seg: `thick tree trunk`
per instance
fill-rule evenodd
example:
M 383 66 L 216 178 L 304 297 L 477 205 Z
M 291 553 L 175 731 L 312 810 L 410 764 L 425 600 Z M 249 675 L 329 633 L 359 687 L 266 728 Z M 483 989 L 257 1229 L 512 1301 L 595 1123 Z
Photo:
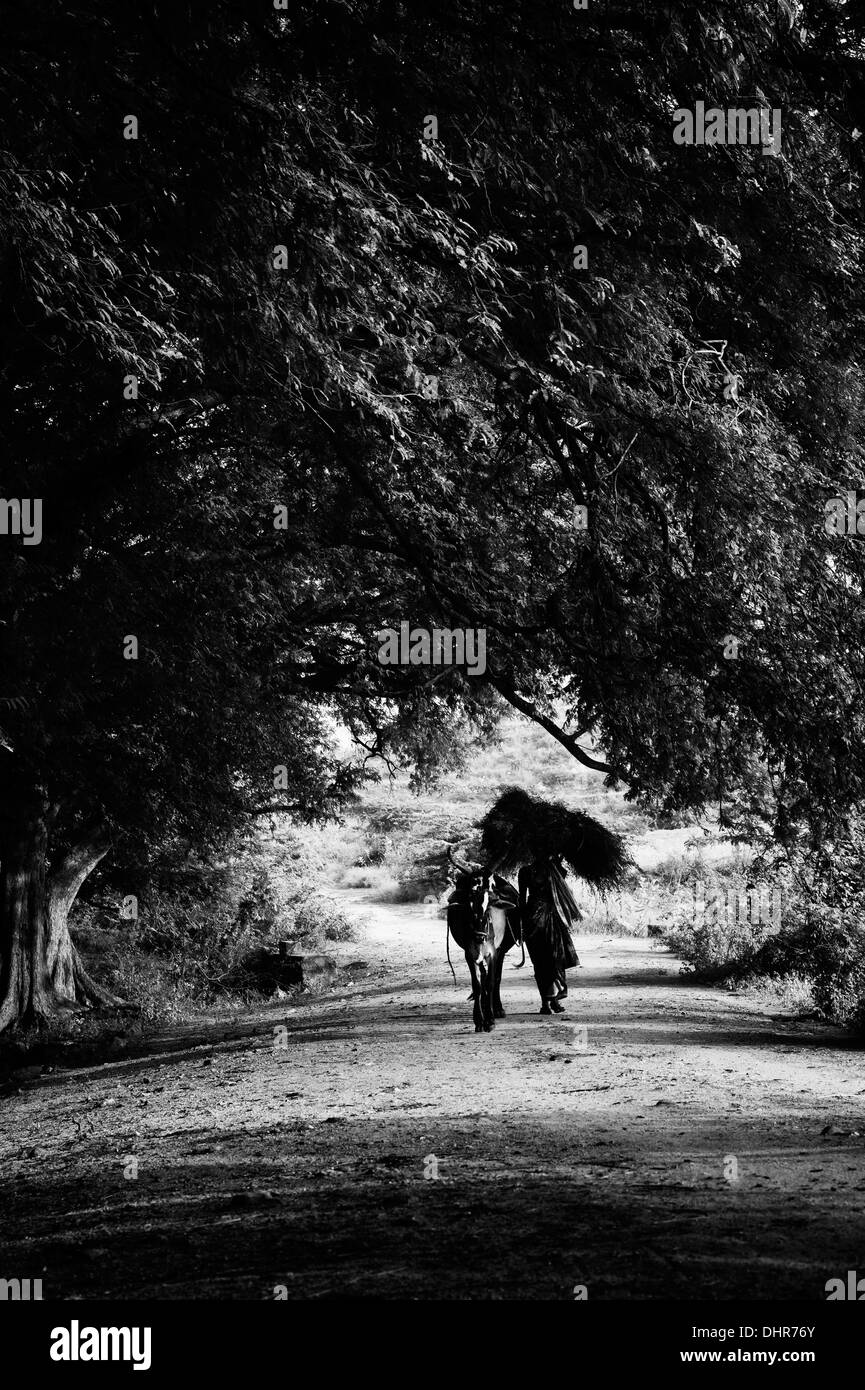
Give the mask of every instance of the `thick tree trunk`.
M 44 807 L 32 803 L 16 823 L 6 822 L 0 848 L 0 1030 L 16 1024 L 27 1026 L 40 1023 L 50 1012 L 46 949 L 48 936 L 47 829 Z
M 62 1004 L 121 1004 L 120 1000 L 97 986 L 86 973 L 68 932 L 68 913 L 83 881 L 106 854 L 109 846 L 105 837 L 95 833 L 68 853 L 55 871 L 49 875 L 47 805 L 37 797 L 27 799 L 14 819 L 7 805 L 0 840 L 0 1031 L 13 1026 L 31 1027 L 43 1023 Z

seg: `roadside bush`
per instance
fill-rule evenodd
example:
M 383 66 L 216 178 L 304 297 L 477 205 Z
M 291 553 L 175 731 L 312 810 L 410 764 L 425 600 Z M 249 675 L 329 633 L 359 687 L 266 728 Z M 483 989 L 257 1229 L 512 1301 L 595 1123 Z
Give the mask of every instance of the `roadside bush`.
M 860 1027 L 865 1017 L 865 934 L 859 910 L 823 904 L 812 904 L 807 907 L 795 929 L 781 933 L 775 941 L 770 943 L 755 963 L 759 973 L 776 978 L 798 973 L 810 977 L 815 1008 L 828 1020 Z
M 294 926 L 294 933 L 297 938 L 305 943 L 321 944 L 326 940 L 337 941 L 348 941 L 356 939 L 357 933 L 354 924 L 331 897 L 318 893 L 311 893 L 299 907 L 296 914 Z
M 818 1011 L 823 1018 L 865 1032 L 865 903 L 862 892 L 862 839 L 857 837 L 834 851 L 829 870 L 819 877 L 810 865 L 799 863 L 795 877 L 788 875 L 784 888 L 784 920 L 779 930 L 767 922 L 755 924 L 700 918 L 695 921 L 684 911 L 665 933 L 667 943 L 697 977 L 714 982 L 724 980 L 759 987 L 787 988 Z
M 757 954 L 765 928 L 758 924 L 753 925 L 724 919 L 723 914 L 713 918 L 707 915 L 695 920 L 682 914 L 663 934 L 670 948 L 697 977 L 714 982 L 749 970 Z
M 743 871 L 741 855 L 737 854 L 731 861 L 710 864 L 698 853 L 693 856 L 672 856 L 658 864 L 650 877 L 668 900 L 672 898 L 675 904 L 663 933 L 669 947 L 695 975 L 710 982 L 737 976 L 748 970 L 774 927 L 770 922 L 739 919 L 735 900 L 746 893 L 748 879 Z M 695 911 L 695 890 L 699 883 L 701 910 Z

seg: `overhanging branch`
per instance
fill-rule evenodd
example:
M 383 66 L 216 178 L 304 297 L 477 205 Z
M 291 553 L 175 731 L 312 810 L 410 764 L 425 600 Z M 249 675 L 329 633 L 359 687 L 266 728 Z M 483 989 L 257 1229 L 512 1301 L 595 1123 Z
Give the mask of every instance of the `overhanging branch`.
M 551 719 L 536 708 L 531 702 L 520 695 L 504 681 L 491 676 L 488 681 L 502 696 L 506 701 L 541 727 L 560 743 L 575 759 L 585 766 L 623 780 L 615 769 L 593 757 L 580 747 L 575 736 L 567 734 Z

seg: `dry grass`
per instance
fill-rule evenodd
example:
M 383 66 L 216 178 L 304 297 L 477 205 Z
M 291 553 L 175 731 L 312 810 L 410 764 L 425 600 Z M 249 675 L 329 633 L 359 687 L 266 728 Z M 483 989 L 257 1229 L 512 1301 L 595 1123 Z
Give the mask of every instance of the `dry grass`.
M 800 1015 L 814 1012 L 815 1006 L 812 982 L 800 974 L 795 974 L 780 980 L 761 979 L 752 989 L 756 1002 L 766 1009 L 781 1009 L 794 1015 Z
M 342 871 L 338 879 L 340 887 L 373 890 L 377 901 L 386 901 L 398 886 L 398 882 L 390 870 L 380 865 L 371 865 L 367 867 L 350 867 Z

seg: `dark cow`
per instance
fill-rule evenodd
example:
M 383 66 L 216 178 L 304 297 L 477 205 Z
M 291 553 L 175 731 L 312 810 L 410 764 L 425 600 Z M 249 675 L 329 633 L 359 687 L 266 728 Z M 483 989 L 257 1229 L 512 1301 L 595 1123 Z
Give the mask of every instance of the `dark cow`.
M 492 1030 L 496 1018 L 505 1017 L 500 991 L 502 969 L 506 953 L 521 940 L 518 893 L 507 880 L 484 869 L 459 865 L 451 854 L 451 861 L 459 871 L 454 890 L 448 900 L 447 915 L 448 931 L 464 952 L 472 980 L 473 1017 L 476 1032 Z

